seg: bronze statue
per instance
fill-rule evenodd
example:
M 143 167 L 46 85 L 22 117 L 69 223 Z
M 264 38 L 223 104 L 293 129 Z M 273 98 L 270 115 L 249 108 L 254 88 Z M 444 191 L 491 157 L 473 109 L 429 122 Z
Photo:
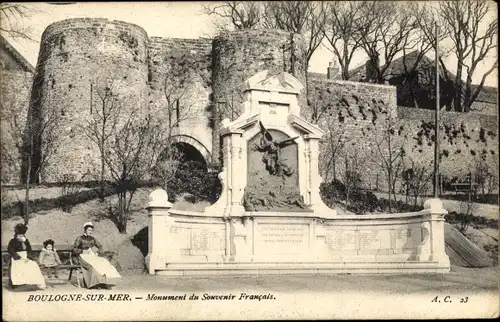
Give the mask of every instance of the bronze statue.
M 275 141 L 272 136 L 263 125 L 259 120 L 259 124 L 261 129 L 261 137 L 259 145 L 255 144 L 253 149 L 264 153 L 262 160 L 266 164 L 266 169 L 271 175 L 282 176 L 290 176 L 294 173 L 294 169 L 292 169 L 287 165 L 280 159 L 280 150 L 288 145 L 293 144 L 295 140 L 299 136 L 292 138 L 286 139 L 280 142 Z

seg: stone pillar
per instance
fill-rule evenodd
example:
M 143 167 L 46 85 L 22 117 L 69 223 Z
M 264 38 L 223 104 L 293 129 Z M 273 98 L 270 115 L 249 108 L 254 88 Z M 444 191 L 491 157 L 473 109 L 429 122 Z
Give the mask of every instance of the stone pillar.
M 244 208 L 242 204 L 243 192 L 243 183 L 246 182 L 246 174 L 247 172 L 246 165 L 242 163 L 241 152 L 242 154 L 242 131 L 230 132 L 230 147 L 225 151 L 229 150 L 229 156 L 230 167 L 229 165 L 230 178 L 228 182 L 231 197 L 228 201 L 228 206 L 230 207 L 229 216 L 240 216 L 244 214 Z
M 306 142 L 308 158 L 308 165 L 306 168 L 309 170 L 307 174 L 308 188 L 308 193 L 310 197 L 309 204 L 311 209 L 323 216 L 329 217 L 336 215 L 336 211 L 326 206 L 323 202 L 320 195 L 320 190 L 321 178 L 319 174 L 319 143 L 320 137 L 309 135 L 305 135 L 304 138 Z
M 437 261 L 441 267 L 450 268 L 450 262 L 445 250 L 444 227 L 444 215 L 448 213 L 443 207 L 440 199 L 427 199 L 424 204 L 424 211 L 428 212 L 429 220 L 429 232 L 430 252 L 429 261 Z
M 168 251 L 167 246 L 169 242 L 168 226 L 169 210 L 172 206 L 170 202 L 168 202 L 168 194 L 162 189 L 158 189 L 149 194 L 149 202 L 147 207 L 149 220 L 148 229 L 148 254 L 145 259 L 149 274 L 154 275 L 157 269 L 161 269 L 166 267 Z

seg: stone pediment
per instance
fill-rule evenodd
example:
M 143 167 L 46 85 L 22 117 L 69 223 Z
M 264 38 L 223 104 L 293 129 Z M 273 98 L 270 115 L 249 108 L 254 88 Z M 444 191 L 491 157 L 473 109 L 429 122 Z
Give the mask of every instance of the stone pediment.
M 243 85 L 243 91 L 256 90 L 264 91 L 269 92 L 279 92 L 284 93 L 299 94 L 303 88 L 303 86 L 298 79 L 291 75 L 285 72 L 281 72 L 277 74 L 273 74 L 267 70 L 265 70 L 258 73 L 245 81 Z
M 229 122 L 229 120 L 227 119 L 223 120 L 221 130 L 221 135 L 224 135 L 228 133 L 234 133 L 241 132 L 241 133 L 258 122 L 260 118 L 260 117 L 259 113 L 248 118 L 240 119 L 237 120 L 233 122 Z
M 316 125 L 310 123 L 301 117 L 296 115 L 291 114 L 287 117 L 287 121 L 290 126 L 295 129 L 304 136 L 308 138 L 315 138 L 319 139 L 323 136 L 324 132 Z M 250 127 L 254 126 L 261 118 L 261 114 L 256 114 L 251 117 L 240 120 L 234 122 L 228 123 L 223 122 L 222 127 L 221 134 L 243 132 Z
M 319 139 L 323 136 L 324 132 L 316 125 L 315 125 L 296 115 L 290 114 L 287 120 L 290 125 L 291 126 L 296 129 L 301 133 L 308 138 L 314 138 Z

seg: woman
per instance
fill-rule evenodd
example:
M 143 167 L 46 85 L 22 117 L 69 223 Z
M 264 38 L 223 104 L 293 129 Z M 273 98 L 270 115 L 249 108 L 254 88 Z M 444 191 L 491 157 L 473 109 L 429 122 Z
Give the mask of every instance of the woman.
M 8 248 L 8 252 L 11 256 L 11 259 L 9 267 L 9 285 L 13 288 L 18 285 L 35 285 L 40 289 L 45 289 L 46 287 L 45 281 L 40 269 L 36 261 L 32 260 L 32 249 L 28 239 L 27 239 L 25 235 L 28 229 L 27 225 L 21 224 L 17 224 L 15 227 L 15 231 L 14 238 L 9 241 Z
M 119 278 L 121 277 L 115 268 L 104 258 L 99 256 L 94 252 L 93 248 L 97 248 L 100 253 L 102 250 L 102 246 L 96 238 L 92 236 L 94 225 L 90 222 L 84 223 L 84 234 L 75 240 L 73 251 L 75 255 L 79 255 L 79 261 L 83 271 L 83 276 L 86 287 L 90 289 L 93 288 L 98 288 L 111 289 L 111 287 L 108 283 L 107 278 Z

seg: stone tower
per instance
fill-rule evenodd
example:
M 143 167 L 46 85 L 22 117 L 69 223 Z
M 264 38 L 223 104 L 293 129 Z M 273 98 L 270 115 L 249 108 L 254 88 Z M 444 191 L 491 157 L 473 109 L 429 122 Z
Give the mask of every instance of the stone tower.
M 213 85 L 213 108 L 215 112 L 214 127 L 214 133 L 218 133 L 221 120 L 228 118 L 232 120 L 236 119 L 241 113 L 243 99 L 241 86 L 245 80 L 262 70 L 267 70 L 272 74 L 288 72 L 305 84 L 306 74 L 305 40 L 299 35 L 279 30 L 243 30 L 220 35 L 213 40 L 213 69 L 212 73 Z M 213 156 L 218 156 L 220 143 L 218 135 L 213 135 Z M 306 102 L 304 89 L 298 99 L 302 103 Z
M 42 115 L 48 110 L 60 112 L 58 126 L 58 147 L 45 168 L 42 177 L 44 181 L 56 181 L 67 171 L 81 175 L 94 169 L 99 160 L 98 149 L 80 129 L 99 105 L 99 92 L 107 86 L 112 87 L 116 94 L 121 97 L 120 109 L 132 110 L 142 107 L 147 95 L 148 81 L 147 49 L 148 35 L 140 26 L 124 22 L 99 19 L 76 18 L 59 21 L 48 26 L 42 36 L 31 101 L 31 109 L 35 114 Z

